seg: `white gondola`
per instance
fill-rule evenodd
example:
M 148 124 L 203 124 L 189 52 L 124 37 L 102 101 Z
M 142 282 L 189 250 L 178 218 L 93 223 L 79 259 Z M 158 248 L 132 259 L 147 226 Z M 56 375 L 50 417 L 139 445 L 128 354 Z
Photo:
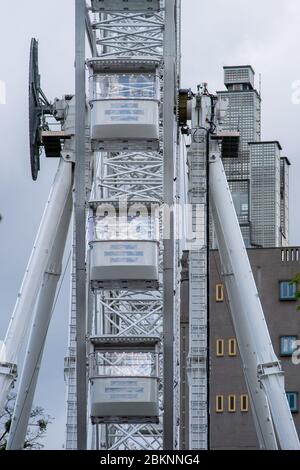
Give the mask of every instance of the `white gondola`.
M 158 289 L 159 273 L 159 206 L 157 202 L 141 202 L 132 201 L 123 205 L 118 202 L 108 201 L 95 202 L 90 202 L 89 235 L 89 263 L 90 281 L 93 289 L 112 288 L 149 289 Z
M 92 58 L 88 63 L 90 78 L 91 134 L 93 150 L 106 150 L 115 151 L 132 149 L 136 150 L 159 149 L 159 115 L 160 97 L 159 62 L 151 59 L 110 59 Z
M 91 337 L 90 370 L 89 374 L 90 384 L 90 406 L 91 420 L 93 424 L 106 423 L 158 423 L 159 415 L 158 384 L 159 384 L 158 363 L 159 347 L 160 339 L 155 337 L 102 337 Z

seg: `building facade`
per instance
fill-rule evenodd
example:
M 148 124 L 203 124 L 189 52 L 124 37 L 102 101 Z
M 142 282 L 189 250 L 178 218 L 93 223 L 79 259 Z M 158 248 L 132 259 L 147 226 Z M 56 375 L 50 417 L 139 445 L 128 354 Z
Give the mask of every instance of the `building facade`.
M 251 242 L 253 246 L 262 247 L 277 247 L 282 245 L 280 226 L 281 227 L 281 210 L 280 206 L 281 202 L 280 187 L 280 155 L 281 147 L 279 142 L 249 142 L 250 152 L 250 193 L 251 197 L 250 212 L 250 217 L 252 230 L 251 235 Z
M 290 162 L 287 157 L 281 157 L 280 160 L 280 215 L 281 219 L 280 226 L 280 231 L 282 243 L 282 246 L 288 246 L 289 234 L 289 172 Z
M 289 282 L 300 270 L 300 247 L 288 248 L 289 224 L 289 160 L 281 155 L 281 147 L 278 141 L 262 141 L 261 136 L 261 97 L 254 87 L 254 71 L 251 66 L 224 67 L 224 80 L 227 90 L 216 92 L 220 97 L 229 99 L 229 106 L 223 127 L 224 131 L 240 131 L 240 148 L 238 158 L 223 158 L 224 167 L 255 279 L 275 352 L 282 363 L 285 374 L 286 391 L 297 430 L 300 435 L 299 395 L 300 391 L 300 367 L 292 364 L 292 355 L 300 334 L 300 317 L 295 300 L 297 285 Z M 258 449 L 259 447 L 237 342 L 232 322 L 219 256 L 217 249 L 211 249 L 210 253 L 209 274 L 209 325 L 208 329 L 209 357 L 207 371 L 208 379 L 209 449 Z M 189 263 L 189 253 L 185 252 L 182 258 L 180 341 L 181 373 L 180 418 L 181 424 L 180 449 L 188 449 L 189 410 L 188 404 L 194 397 L 189 397 L 188 376 L 186 367 L 189 363 L 190 313 L 190 280 L 192 273 Z M 211 247 L 217 248 L 213 227 L 211 222 Z
M 259 447 L 250 406 L 243 370 L 232 322 L 218 253 L 215 249 L 210 252 L 210 406 L 210 449 L 255 449 Z M 295 341 L 300 338 L 300 317 L 295 300 L 296 284 L 290 284 L 290 280 L 300 271 L 300 247 L 292 248 L 249 249 L 248 254 L 265 315 L 275 352 L 282 364 L 285 375 L 285 386 L 298 434 L 300 433 L 299 397 L 300 391 L 300 365 L 294 365 L 292 361 L 292 354 L 296 347 Z
M 227 98 L 229 102 L 228 112 L 224 124 L 224 130 L 240 132 L 240 149 L 238 158 L 224 158 L 224 167 L 233 198 L 245 243 L 247 247 L 278 247 L 288 245 L 288 168 L 287 161 L 281 163 L 281 145 L 277 142 L 262 142 L 261 137 L 261 96 L 254 86 L 254 70 L 250 65 L 242 66 L 224 67 L 224 82 L 227 90 L 216 92 L 219 97 Z M 217 247 L 213 236 L 213 247 Z M 267 198 L 264 197 L 266 192 Z

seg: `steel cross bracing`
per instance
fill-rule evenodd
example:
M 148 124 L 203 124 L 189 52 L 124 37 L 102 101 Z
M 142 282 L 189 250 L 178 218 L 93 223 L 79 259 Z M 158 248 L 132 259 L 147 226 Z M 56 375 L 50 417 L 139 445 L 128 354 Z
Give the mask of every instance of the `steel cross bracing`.
M 126 12 L 118 12 L 92 13 L 91 8 L 87 8 L 86 23 L 88 36 L 93 55 L 107 58 L 146 57 L 158 60 L 160 64 L 161 94 L 163 104 L 164 88 L 164 38 L 165 18 L 164 1 L 160 1 L 161 7 L 160 12 L 147 12 L 146 14 Z M 163 202 L 163 158 L 164 130 L 161 122 L 159 151 L 150 151 L 94 152 L 94 179 L 90 182 L 93 187 L 92 200 L 117 200 L 125 197 L 129 200 L 155 200 Z M 94 291 L 89 293 L 92 310 L 89 314 L 92 318 L 92 332 L 98 336 L 110 334 L 121 337 L 135 335 L 162 337 L 163 309 L 163 291 L 162 287 L 163 273 L 163 251 L 161 246 L 160 255 L 160 290 L 149 291 L 121 290 L 113 289 L 101 291 Z M 95 448 L 118 449 L 158 449 L 162 447 L 162 418 L 159 424 L 114 424 L 98 425 Z M 67 428 L 69 435 L 70 448 L 76 444 L 75 439 L 74 416 L 71 411 L 68 415 Z M 74 341 L 74 317 L 71 312 L 70 331 L 70 341 Z M 72 383 L 75 365 L 69 372 L 69 391 L 72 395 Z M 76 398 L 69 396 L 69 410 L 73 409 Z M 162 409 L 162 392 L 159 401 Z M 161 218 L 161 234 L 164 228 Z M 162 366 L 163 359 L 161 355 L 160 360 Z
M 123 425 L 113 424 L 107 426 L 106 433 L 106 441 L 102 441 L 102 446 L 111 450 L 160 450 L 161 446 L 162 436 L 161 438 L 162 431 L 159 426 L 149 424 L 141 425 Z
M 145 334 L 153 336 L 160 335 L 162 326 L 162 307 L 160 298 L 150 294 L 149 292 L 145 292 L 143 298 L 139 295 L 138 297 L 134 292 L 118 291 L 115 293 L 111 293 L 111 297 L 106 297 L 105 294 L 95 296 L 95 304 L 94 329 L 97 333 L 101 324 L 105 325 L 106 334 L 110 333 L 116 336 L 145 336 Z
M 97 188 L 95 192 L 95 200 L 103 198 L 111 199 L 118 199 L 122 197 L 127 197 L 128 199 L 145 200 L 149 200 L 162 199 L 163 185 L 162 179 L 163 173 L 163 158 L 161 152 L 132 152 L 128 153 L 102 153 L 96 182 Z
M 163 53 L 164 6 L 165 0 L 161 0 L 161 10 L 158 12 L 151 12 L 143 13 L 126 11 L 126 12 L 93 13 L 89 8 L 89 29 L 93 37 L 92 43 L 95 47 L 95 52 L 102 57 L 148 57 L 162 59 Z
M 94 200 L 114 200 L 125 197 L 129 200 L 162 200 L 163 190 L 163 161 L 162 152 L 125 152 L 117 153 L 103 152 L 98 154 L 98 166 L 94 191 Z M 163 307 L 161 291 L 153 291 L 143 292 L 114 290 L 94 293 L 94 333 L 98 335 L 113 334 L 117 336 L 144 335 L 156 335 L 161 336 Z M 146 18 L 145 15 L 127 13 L 99 15 L 92 24 L 95 34 L 98 53 L 102 57 L 110 57 L 153 56 L 161 60 L 163 52 L 163 12 Z M 118 449 L 154 449 L 161 448 L 162 442 L 161 425 L 140 425 L 134 424 L 122 425 L 109 424 L 101 426 L 99 448 Z

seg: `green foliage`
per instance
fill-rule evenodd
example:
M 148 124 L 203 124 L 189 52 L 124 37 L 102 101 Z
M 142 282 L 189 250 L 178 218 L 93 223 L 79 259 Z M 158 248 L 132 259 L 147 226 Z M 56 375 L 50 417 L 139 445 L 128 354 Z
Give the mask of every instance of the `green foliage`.
M 300 298 L 300 273 L 298 273 L 291 279 L 290 284 L 292 284 L 296 283 L 298 287 L 295 296 L 296 300 L 299 300 Z M 298 306 L 297 309 L 297 311 L 300 311 L 300 306 Z
M 52 418 L 50 416 L 46 415 L 43 408 L 37 406 L 32 409 L 24 445 L 24 449 L 31 450 L 41 450 L 44 446 L 41 441 L 45 437 L 48 426 L 52 422 Z M 15 401 L 16 396 L 12 393 L 7 400 L 4 412 L 0 416 L 0 451 L 6 449 L 7 440 L 11 425 Z
M 48 422 L 46 420 L 42 419 L 37 422 L 37 423 L 39 427 L 40 431 L 43 431 L 47 429 Z

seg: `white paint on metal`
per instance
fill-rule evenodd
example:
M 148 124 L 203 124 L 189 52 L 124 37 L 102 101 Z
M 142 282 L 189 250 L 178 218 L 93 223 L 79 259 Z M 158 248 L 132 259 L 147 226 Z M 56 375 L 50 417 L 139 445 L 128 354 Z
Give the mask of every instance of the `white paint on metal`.
M 15 307 L 8 328 L 0 356 L 5 354 L 7 363 L 14 364 L 18 362 L 18 355 L 26 337 L 28 330 L 33 318 L 35 304 L 49 260 L 50 255 L 55 241 L 58 230 L 58 224 L 65 206 L 65 202 L 68 196 L 72 180 L 72 166 L 61 159 L 59 166 L 46 206 L 37 236 L 25 274 Z M 2 410 L 13 382 L 13 377 L 9 374 L 0 373 L 0 410 Z
M 218 148 L 215 143 L 215 149 L 211 148 L 210 159 L 210 193 L 212 210 L 225 282 L 233 321 L 243 365 L 247 385 L 258 436 L 261 448 L 270 450 L 277 448 L 276 435 L 279 447 L 284 450 L 300 450 L 299 440 L 285 393 L 283 374 L 281 367 L 273 348 L 245 246 L 240 229 L 233 202 Z

